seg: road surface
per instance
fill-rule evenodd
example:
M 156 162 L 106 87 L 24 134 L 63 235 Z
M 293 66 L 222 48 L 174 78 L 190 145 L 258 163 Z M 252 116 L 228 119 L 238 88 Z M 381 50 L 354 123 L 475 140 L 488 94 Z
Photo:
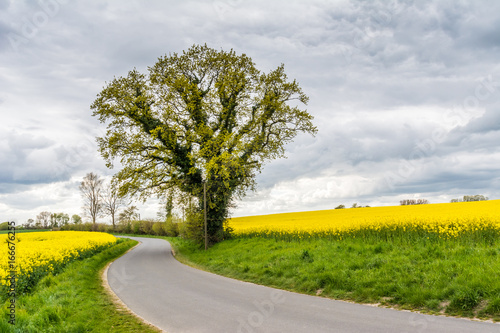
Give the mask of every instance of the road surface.
M 396 332 L 419 333 L 500 333 L 500 324 L 487 323 L 440 316 L 433 316 L 351 303 L 289 292 L 257 285 L 223 277 L 189 267 L 178 262 L 171 254 L 171 246 L 167 241 L 160 239 L 129 237 L 143 243 L 111 264 L 107 273 L 108 283 L 115 294 L 136 314 L 168 333 L 226 333 L 282 332 L 293 333 L 336 332 L 349 333 L 359 332 L 382 333 Z

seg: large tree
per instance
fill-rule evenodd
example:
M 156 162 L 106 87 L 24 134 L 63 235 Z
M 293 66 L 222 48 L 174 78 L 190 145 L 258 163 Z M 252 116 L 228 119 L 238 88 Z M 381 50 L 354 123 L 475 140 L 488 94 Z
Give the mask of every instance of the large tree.
M 208 207 L 207 211 L 209 240 L 213 243 L 223 238 L 223 223 L 227 216 L 231 201 L 237 196 L 243 195 L 247 189 L 254 189 L 256 173 L 261 171 L 264 161 L 284 156 L 284 146 L 300 132 L 315 134 L 316 130 L 312 123 L 313 117 L 299 106 L 309 100 L 295 80 L 289 81 L 282 65 L 266 74 L 258 70 L 250 58 L 244 54 L 238 55 L 232 50 L 228 52 L 195 45 L 181 54 L 174 53 L 160 58 L 147 74 L 143 74 L 134 69 L 127 76 L 115 78 L 101 91 L 91 107 L 94 115 L 107 125 L 107 135 L 98 138 L 100 151 L 109 167 L 113 167 L 113 160 L 118 159 L 123 167 L 115 176 L 121 195 L 139 195 L 144 199 L 153 194 L 163 195 L 173 188 L 198 198 L 199 206 L 203 208 L 203 183 L 206 182 Z

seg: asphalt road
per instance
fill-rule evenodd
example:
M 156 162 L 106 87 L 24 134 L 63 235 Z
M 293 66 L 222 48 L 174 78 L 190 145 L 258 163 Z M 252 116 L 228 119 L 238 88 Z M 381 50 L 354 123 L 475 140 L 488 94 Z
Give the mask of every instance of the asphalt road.
M 500 324 L 487 323 L 439 316 L 433 316 L 332 300 L 274 289 L 223 277 L 195 269 L 180 263 L 172 256 L 170 243 L 160 239 L 130 237 L 143 243 L 111 264 L 108 270 L 107 276 L 110 287 L 123 302 L 135 313 L 168 333 L 190 332 L 241 333 L 265 332 L 310 333 L 320 332 L 365 333 L 413 332 L 426 333 L 477 333 L 488 332 L 500 333 Z

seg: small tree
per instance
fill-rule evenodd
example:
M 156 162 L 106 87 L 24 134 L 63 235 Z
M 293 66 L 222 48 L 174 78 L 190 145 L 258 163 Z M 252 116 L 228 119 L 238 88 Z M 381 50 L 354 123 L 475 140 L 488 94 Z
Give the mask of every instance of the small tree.
M 57 222 L 60 228 L 61 227 L 67 225 L 70 219 L 68 214 L 64 213 L 58 213 L 56 217 Z
M 334 208 L 337 209 L 345 209 L 345 205 L 341 204 L 336 207 Z
M 36 226 L 42 228 L 48 228 L 49 226 L 50 221 L 52 213 L 51 215 L 51 213 L 47 211 L 42 211 L 36 218 Z
M 82 218 L 78 215 L 74 214 L 73 216 L 72 214 L 71 220 L 73 224 L 80 224 L 82 222 Z
M 98 175 L 91 172 L 86 175 L 83 180 L 79 186 L 84 203 L 83 209 L 85 214 L 91 218 L 94 225 L 98 216 L 102 216 L 102 203 L 103 181 Z
M 108 187 L 104 193 L 102 197 L 103 210 L 107 215 L 111 216 L 112 220 L 113 229 L 115 229 L 115 218 L 118 211 L 121 207 L 125 206 L 125 200 L 119 196 L 116 187 L 111 182 Z
M 138 208 L 135 206 L 130 206 L 123 210 L 119 215 L 119 221 L 122 222 L 130 222 L 130 221 L 138 219 L 139 217 L 138 212 L 137 214 Z
M 26 229 L 30 229 L 34 224 L 35 221 L 31 218 L 29 218 L 24 225 L 24 226 Z

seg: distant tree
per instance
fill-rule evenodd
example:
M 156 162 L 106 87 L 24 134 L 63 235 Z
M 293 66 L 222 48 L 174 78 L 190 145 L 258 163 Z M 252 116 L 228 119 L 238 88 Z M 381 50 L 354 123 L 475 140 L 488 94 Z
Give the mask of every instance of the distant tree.
M 51 213 L 47 211 L 42 211 L 36 218 L 36 223 L 37 227 L 46 228 L 48 228 L 50 224 L 51 216 L 52 215 Z
M 111 216 L 112 220 L 113 229 L 115 229 L 115 218 L 120 208 L 126 205 L 125 199 L 119 196 L 116 188 L 112 182 L 111 182 L 107 188 L 104 192 L 102 196 L 102 200 L 103 210 L 108 216 Z
M 82 222 L 82 218 L 78 215 L 74 214 L 73 216 L 72 214 L 71 220 L 73 224 L 80 224 Z
M 426 199 L 406 199 L 400 201 L 400 205 L 404 206 L 405 205 L 414 205 L 429 204 L 429 201 Z
M 360 208 L 360 207 L 357 203 L 353 203 L 351 207 L 352 208 Z
M 64 213 L 58 213 L 56 216 L 56 220 L 58 224 L 59 228 L 60 227 L 67 225 L 70 219 L 68 214 Z
M 31 218 L 29 218 L 24 225 L 24 228 L 29 229 L 33 227 L 35 223 L 35 221 Z
M 98 216 L 102 216 L 103 208 L 102 203 L 103 181 L 100 176 L 96 174 L 91 172 L 86 175 L 81 183 L 79 187 L 84 203 L 83 209 L 85 214 L 91 218 L 94 225 Z
M 345 205 L 341 204 L 336 207 L 334 208 L 337 209 L 344 209 L 345 207 Z
M 467 196 L 467 195 L 463 197 L 463 201 L 465 202 L 482 201 L 487 201 L 488 199 L 488 197 L 486 197 L 483 195 L 471 195 Z
M 125 209 L 119 214 L 119 221 L 122 222 L 131 222 L 129 221 L 135 220 L 139 218 L 139 214 L 137 213 L 138 209 L 136 206 L 130 206 Z
M 50 217 L 50 221 L 49 224 L 50 228 L 53 228 L 58 227 L 57 216 L 57 214 L 56 213 L 52 213 Z
M 451 199 L 450 203 L 465 202 L 484 201 L 490 200 L 488 199 L 490 198 L 483 196 L 485 195 L 466 195 L 461 198 Z

